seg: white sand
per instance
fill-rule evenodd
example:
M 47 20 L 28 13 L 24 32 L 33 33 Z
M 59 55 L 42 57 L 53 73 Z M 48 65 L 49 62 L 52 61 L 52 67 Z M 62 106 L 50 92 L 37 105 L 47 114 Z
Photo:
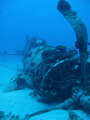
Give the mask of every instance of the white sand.
M 25 114 L 29 114 L 48 107 L 50 106 L 47 104 L 43 104 L 45 103 L 38 102 L 36 98 L 33 98 L 28 94 L 32 92 L 30 89 L 26 89 L 15 91 L 4 93 L 3 94 L 3 89 L 5 86 L 10 80 L 17 72 L 17 69 L 21 69 L 22 67 L 22 57 L 20 56 L 0 56 L 0 110 L 3 110 L 5 113 L 6 114 L 10 112 L 11 110 L 12 114 L 19 115 L 20 115 L 21 118 L 25 116 Z M 34 117 L 33 116 L 31 120 L 69 120 L 69 116 L 67 111 L 61 110 L 57 110 L 53 111 L 40 115 Z M 85 119 L 83 120 L 89 120 L 86 116 L 86 114 L 85 114 L 81 111 L 75 111 L 83 118 Z M 6 66 L 1 66 L 4 65 Z

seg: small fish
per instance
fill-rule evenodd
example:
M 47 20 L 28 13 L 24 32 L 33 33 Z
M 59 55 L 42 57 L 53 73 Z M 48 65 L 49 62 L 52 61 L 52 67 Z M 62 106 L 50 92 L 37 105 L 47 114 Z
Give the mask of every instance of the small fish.
M 59 48 L 65 48 L 69 46 L 67 46 L 59 46 Z
M 19 67 L 18 63 L 17 66 L 18 67 Z
M 62 36 L 64 36 L 64 33 L 59 34 Z

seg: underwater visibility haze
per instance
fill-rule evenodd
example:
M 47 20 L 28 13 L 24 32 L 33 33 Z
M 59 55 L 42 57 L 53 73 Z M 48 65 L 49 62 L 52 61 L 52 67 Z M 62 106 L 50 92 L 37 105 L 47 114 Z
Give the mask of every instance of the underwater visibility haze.
M 57 6 L 58 0 L 35 0 L 13 0 L 15 1 L 9 0 L 0 0 L 0 12 L 1 10 L 0 17 L 0 51 L 11 51 L 20 50 L 24 49 L 26 36 L 28 34 L 30 35 L 30 39 L 32 37 L 37 37 L 42 38 L 46 40 L 48 44 L 55 46 L 57 45 L 74 46 L 75 41 L 76 39 L 75 34 L 71 26 L 59 12 L 58 13 Z M 69 0 L 67 1 L 71 3 L 72 9 L 77 11 L 77 13 L 83 21 L 87 28 L 89 34 L 90 30 L 90 25 L 89 23 L 90 19 L 89 14 L 90 10 L 89 7 L 90 1 L 88 0 L 77 0 L 71 1 L 73 0 Z
M 12 0 L 0 0 L 0 120 L 3 118 L 7 120 L 19 120 L 23 119 L 28 120 L 60 120 L 90 120 L 90 60 L 89 56 L 90 52 L 90 33 L 90 1 L 88 0 Z

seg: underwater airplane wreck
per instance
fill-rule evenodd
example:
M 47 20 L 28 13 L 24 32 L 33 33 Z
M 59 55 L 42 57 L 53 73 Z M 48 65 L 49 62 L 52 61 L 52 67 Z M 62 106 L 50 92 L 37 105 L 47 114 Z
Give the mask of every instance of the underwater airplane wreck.
M 42 114 L 50 111 L 55 110 L 61 109 L 68 110 L 69 114 L 71 120 L 74 120 L 77 115 L 72 111 L 72 110 L 80 108 L 81 109 L 85 111 L 90 111 L 90 63 L 88 62 L 87 61 L 89 54 L 87 47 L 88 47 L 88 36 L 86 27 L 82 20 L 77 16 L 77 12 L 76 11 L 72 11 L 71 6 L 67 1 L 63 0 L 59 0 L 57 7 L 58 11 L 64 16 L 71 25 L 75 32 L 77 40 L 75 42 L 76 49 L 67 50 L 67 48 L 63 46 L 59 46 L 61 45 L 55 47 L 48 45 L 44 39 L 32 37 L 33 38 L 29 39 L 28 35 L 26 39 L 27 43 L 23 52 L 15 53 L 13 54 L 23 55 L 23 61 L 22 59 L 23 65 L 23 70 L 17 73 L 15 77 L 14 76 L 7 86 L 4 88 L 4 92 L 8 92 L 22 89 L 25 87 L 27 87 L 33 90 L 33 91 L 32 95 L 36 97 L 40 100 L 46 103 L 58 102 L 59 104 L 56 105 L 52 107 L 40 111 L 34 112 L 36 113 L 26 115 L 24 119 L 29 119 L 34 116 Z M 78 56 L 78 51 L 76 50 L 77 49 L 79 49 L 79 52 L 80 56 Z M 10 53 L 5 53 L 6 54 L 8 55 Z M 80 120 L 79 117 L 76 117 Z M 0 53 L 3 55 L 4 53 Z

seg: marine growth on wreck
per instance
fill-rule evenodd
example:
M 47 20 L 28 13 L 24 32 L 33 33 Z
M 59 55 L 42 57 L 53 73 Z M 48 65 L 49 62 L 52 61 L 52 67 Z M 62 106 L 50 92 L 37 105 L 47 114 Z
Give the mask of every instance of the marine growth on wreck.
M 71 25 L 75 32 L 77 40 L 75 42 L 76 49 L 68 49 L 67 46 L 57 45 L 59 46 L 54 47 L 47 44 L 46 40 L 39 38 L 33 37 L 29 40 L 29 36 L 27 36 L 25 49 L 21 52 L 19 54 L 23 56 L 23 61 L 22 59 L 23 65 L 23 70 L 17 73 L 15 77 L 14 76 L 7 86 L 4 88 L 4 92 L 8 92 L 22 89 L 26 87 L 33 90 L 33 93 L 29 95 L 36 97 L 38 100 L 49 104 L 55 102 L 59 103 L 55 106 L 32 114 L 26 115 L 26 118 L 30 118 L 33 116 L 37 115 L 54 110 L 59 109 L 71 110 L 72 109 L 78 109 L 78 107 L 83 110 L 90 111 L 90 64 L 88 61 L 87 63 L 88 53 L 87 47 L 88 45 L 88 38 L 86 26 L 78 16 L 76 11 L 72 11 L 70 4 L 67 1 L 63 0 L 59 0 L 57 7 L 57 8 L 60 12 L 67 20 Z M 74 113 L 71 111 L 69 111 L 69 115 L 75 117 Z M 79 51 L 80 57 L 78 54 L 77 48 Z

